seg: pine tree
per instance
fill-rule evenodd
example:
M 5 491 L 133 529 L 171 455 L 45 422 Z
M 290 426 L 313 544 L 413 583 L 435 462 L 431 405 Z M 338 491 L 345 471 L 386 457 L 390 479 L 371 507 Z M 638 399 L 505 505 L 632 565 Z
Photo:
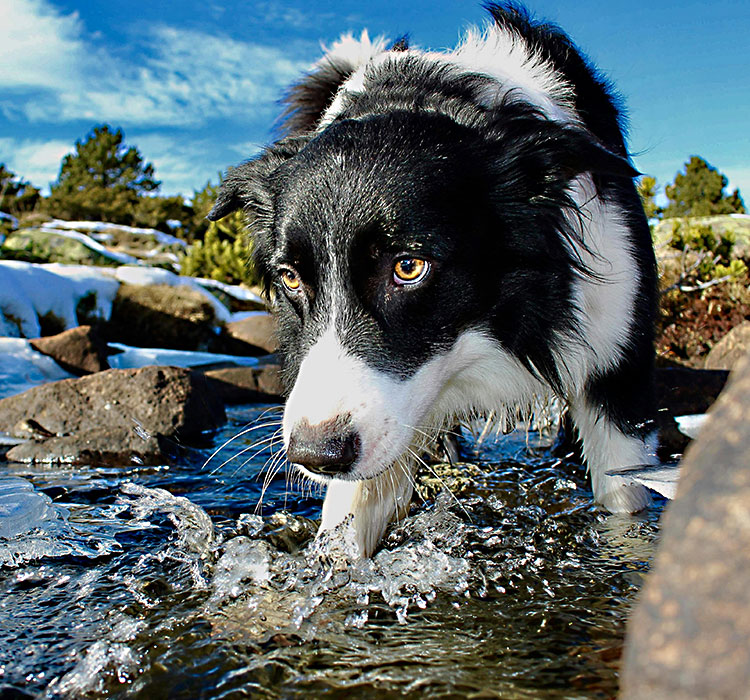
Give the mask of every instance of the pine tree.
M 692 156 L 685 166 L 685 171 L 677 173 L 674 183 L 666 186 L 666 195 L 670 201 L 664 212 L 664 218 L 673 217 L 689 217 L 736 213 L 745 213 L 744 203 L 737 188 L 732 194 L 726 194 L 724 190 L 728 183 L 728 178 L 698 156 Z
M 658 188 L 657 179 L 651 176 L 645 175 L 638 180 L 637 187 L 641 199 L 644 210 L 648 219 L 659 218 L 662 213 L 662 208 L 657 205 L 655 200 Z
M 33 211 L 39 200 L 39 190 L 6 168 L 5 163 L 0 163 L 0 211 L 16 216 Z
M 51 188 L 51 194 L 44 206 L 51 215 L 67 219 L 92 219 L 124 224 L 133 224 L 136 219 L 136 211 L 140 197 L 158 190 L 160 183 L 154 179 L 154 168 L 152 164 L 145 163 L 137 148 L 124 145 L 124 137 L 121 129 L 111 130 L 107 124 L 93 128 L 84 141 L 77 141 L 75 153 L 67 155 L 63 159 L 58 180 Z

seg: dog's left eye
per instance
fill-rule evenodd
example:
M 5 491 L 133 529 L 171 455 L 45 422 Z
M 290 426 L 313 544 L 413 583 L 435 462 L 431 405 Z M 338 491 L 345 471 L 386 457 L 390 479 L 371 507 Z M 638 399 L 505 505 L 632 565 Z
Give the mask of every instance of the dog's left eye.
M 393 270 L 393 276 L 394 282 L 398 285 L 413 285 L 419 282 L 426 277 L 430 270 L 430 263 L 424 259 L 416 258 L 403 258 L 395 262 Z

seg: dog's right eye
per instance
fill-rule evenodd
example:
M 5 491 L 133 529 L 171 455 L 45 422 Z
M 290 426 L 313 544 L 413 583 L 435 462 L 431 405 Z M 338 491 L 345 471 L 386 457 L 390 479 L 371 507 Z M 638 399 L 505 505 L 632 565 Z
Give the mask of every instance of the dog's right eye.
M 282 283 L 288 290 L 294 292 L 298 291 L 301 285 L 301 281 L 296 272 L 288 268 L 285 268 L 280 271 L 280 275 Z

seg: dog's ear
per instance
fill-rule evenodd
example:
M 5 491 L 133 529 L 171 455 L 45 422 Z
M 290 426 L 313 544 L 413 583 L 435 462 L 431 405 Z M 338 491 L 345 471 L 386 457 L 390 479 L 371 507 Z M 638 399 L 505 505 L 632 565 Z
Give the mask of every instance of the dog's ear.
M 557 154 L 563 176 L 571 179 L 586 172 L 596 175 L 606 175 L 629 178 L 636 178 L 640 174 L 625 157 L 612 152 L 592 134 L 579 128 L 569 127 L 562 127 L 558 136 L 552 136 L 555 143 L 553 149 Z
M 570 206 L 569 190 L 571 182 L 581 174 L 590 173 L 594 178 L 613 177 L 632 178 L 639 175 L 625 157 L 611 151 L 591 133 L 580 127 L 564 124 L 544 117 L 532 108 L 518 103 L 504 105 L 491 131 L 490 159 L 493 181 L 498 184 L 493 195 L 499 203 L 520 202 L 534 202 L 545 205 Z
M 327 50 L 325 54 L 300 81 L 291 87 L 282 101 L 286 108 L 279 121 L 279 126 L 282 133 L 287 135 L 302 134 L 314 129 L 333 100 L 338 90 L 354 72 L 374 57 L 387 50 L 385 39 L 380 37 L 371 40 L 366 30 L 357 39 L 350 34 L 344 35 Z M 408 40 L 404 37 L 393 44 L 390 50 L 402 51 L 408 48 Z
M 257 216 L 267 212 L 270 206 L 270 194 L 268 190 L 268 181 L 272 173 L 284 162 L 298 153 L 308 141 L 310 137 L 290 137 L 279 142 L 268 148 L 257 158 L 246 161 L 234 168 L 229 168 L 222 182 L 216 202 L 206 218 L 212 221 L 216 221 L 230 214 L 238 209 L 242 209 L 251 216 Z

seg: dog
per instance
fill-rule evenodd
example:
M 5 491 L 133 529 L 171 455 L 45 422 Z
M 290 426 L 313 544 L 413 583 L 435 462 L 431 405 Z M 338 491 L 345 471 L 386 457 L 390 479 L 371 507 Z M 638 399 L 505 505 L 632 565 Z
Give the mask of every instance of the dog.
M 327 484 L 321 532 L 350 519 L 361 556 L 372 555 L 391 520 L 404 514 L 412 497 L 414 471 L 427 440 L 462 417 L 529 406 L 537 397 L 554 395 L 566 401 L 590 475 L 594 499 L 611 512 L 636 512 L 650 503 L 647 489 L 606 472 L 617 468 L 655 463 L 653 377 L 657 274 L 651 238 L 624 141 L 621 110 L 611 88 L 560 28 L 536 21 L 520 6 L 489 4 L 490 21 L 483 31 L 470 30 L 455 51 L 441 53 L 417 50 L 402 38 L 389 46 L 381 39 L 342 37 L 288 94 L 280 139 L 259 156 L 228 170 L 208 219 L 217 220 L 240 208 L 247 213 L 254 263 L 273 302 L 287 400 L 282 423 L 287 460 L 309 478 Z

